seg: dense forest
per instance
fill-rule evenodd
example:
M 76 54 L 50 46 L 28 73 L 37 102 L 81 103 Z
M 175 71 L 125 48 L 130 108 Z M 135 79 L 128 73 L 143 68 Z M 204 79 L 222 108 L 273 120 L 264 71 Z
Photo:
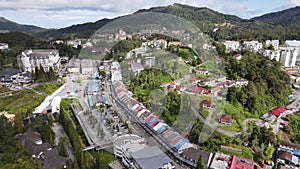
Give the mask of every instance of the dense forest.
M 120 62 L 124 59 L 127 53 L 133 49 L 137 48 L 141 46 L 142 42 L 139 38 L 135 37 L 131 38 L 133 39 L 122 40 L 120 41 L 112 47 L 111 52 L 107 53 L 104 58 L 106 60 L 108 60 L 112 58 Z
M 226 60 L 224 64 L 226 73 L 227 73 L 229 79 L 234 79 L 232 80 L 243 78 L 249 80 L 249 84 L 240 88 L 236 87 L 232 87 L 228 89 L 227 99 L 231 104 L 236 105 L 242 105 L 245 111 L 249 111 L 253 116 L 257 117 L 269 111 L 272 107 L 277 106 L 285 106 L 288 102 L 287 96 L 291 93 L 290 85 L 290 80 L 286 73 L 280 69 L 280 63 L 274 60 L 270 60 L 267 58 L 259 54 L 248 53 L 242 56 L 244 57 L 239 61 L 234 58 L 229 56 L 225 58 Z
M 4 116 L 0 116 L 0 129 L 1 127 L 0 134 L 0 168 L 13 169 L 17 169 L 21 168 L 26 169 L 30 169 L 34 168 L 37 169 L 42 168 L 40 162 L 30 156 L 30 155 L 21 144 L 21 143 L 14 138 L 14 136 L 17 132 L 7 120 Z
M 291 115 L 287 117 L 288 121 L 289 121 L 289 125 L 285 126 L 283 131 L 287 132 L 291 137 L 291 140 L 292 142 L 300 144 L 300 132 L 299 134 L 300 128 L 300 113 L 295 114 L 297 115 Z

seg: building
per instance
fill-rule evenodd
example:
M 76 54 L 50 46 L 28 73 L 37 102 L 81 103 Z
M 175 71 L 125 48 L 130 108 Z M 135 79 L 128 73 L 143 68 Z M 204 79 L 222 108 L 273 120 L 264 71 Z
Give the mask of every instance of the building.
M 209 109 L 214 107 L 214 105 L 213 105 L 211 100 L 203 100 L 202 103 L 203 108 L 205 108 Z
M 122 135 L 118 137 L 113 140 L 113 148 L 115 156 L 116 156 L 122 159 L 122 163 L 126 166 L 129 167 L 133 165 L 132 162 L 132 154 L 137 151 L 144 149 L 147 147 L 145 140 L 139 136 L 131 134 L 125 134 L 127 135 Z
M 140 63 L 134 62 L 132 63 L 131 64 L 131 69 L 133 73 L 138 74 L 142 71 L 144 70 L 144 68 Z
M 229 161 L 227 169 L 260 169 L 262 168 L 258 165 L 252 160 L 236 156 L 231 156 Z
M 298 144 L 293 143 L 286 141 L 281 140 L 279 146 L 276 151 L 277 160 L 277 163 L 282 163 L 285 167 L 290 168 L 295 168 L 300 166 L 300 145 Z
M 221 115 L 219 122 L 219 123 L 230 126 L 232 122 L 232 115 L 228 114 L 225 114 Z
M 90 59 L 83 59 L 81 60 L 80 69 L 80 73 L 83 74 L 89 75 L 90 74 L 96 74 L 94 73 L 98 72 L 96 66 L 97 68 L 96 63 L 94 60 Z
M 266 43 L 267 48 L 268 47 L 272 45 L 274 49 L 274 50 L 278 50 L 279 48 L 279 40 L 266 40 L 265 45 Z
M 213 153 L 208 152 L 198 149 L 194 148 L 190 148 L 188 149 L 182 153 L 182 156 L 186 159 L 195 163 L 197 163 L 200 156 L 201 156 L 202 162 L 203 165 L 207 167 L 206 168 L 209 166 L 211 159 L 212 161 Z
M 81 40 L 77 39 L 75 40 L 69 40 L 68 39 L 67 44 L 72 46 L 73 48 L 77 48 L 82 45 L 82 44 Z
M 125 31 L 121 28 L 122 29 L 118 29 L 120 30 L 116 33 L 115 38 L 115 40 L 119 41 L 120 40 L 126 40 L 127 38 L 131 38 L 132 36 L 131 35 L 127 35 Z
M 276 107 L 269 112 L 271 113 L 269 114 L 274 115 L 278 118 L 280 118 L 287 109 L 283 107 Z
M 3 82 L 11 82 L 18 77 L 21 72 L 19 70 L 12 68 L 7 68 L 0 71 L 0 81 Z
M 300 41 L 298 40 L 286 40 L 285 42 L 285 46 L 288 47 L 300 48 Z
M 121 67 L 119 63 L 120 62 L 115 61 L 113 63 L 112 61 L 111 68 L 111 80 L 112 82 L 117 81 L 122 81 Z
M 243 44 L 245 48 L 246 49 L 256 52 L 257 52 L 263 48 L 263 44 L 257 41 L 244 41 Z
M 239 50 L 240 48 L 240 43 L 237 41 L 225 41 L 224 44 L 226 48 L 226 51 L 224 52 L 228 53 Z
M 7 68 L 0 71 L 0 82 L 4 83 L 8 83 L 23 84 L 27 84 L 31 82 L 31 73 L 29 72 L 22 72 L 16 69 L 12 68 Z
M 80 67 L 81 63 L 80 59 L 72 59 L 68 62 L 67 67 L 67 72 L 72 73 L 80 73 Z
M 137 169 L 175 169 L 175 165 L 174 167 L 173 162 L 166 154 L 165 155 L 161 149 L 155 146 L 153 147 L 151 147 L 140 150 L 133 153 L 132 152 L 133 162 L 132 168 Z
M 46 169 L 59 169 L 65 167 L 66 161 L 66 157 L 63 157 L 59 155 L 59 151 L 57 147 L 53 148 L 49 143 L 43 143 L 42 140 L 40 133 L 34 131 L 30 128 L 23 134 L 18 134 L 14 137 L 19 140 L 20 140 L 21 144 L 26 148 L 33 158 L 37 158 L 42 164 Z
M 145 67 L 149 67 L 150 68 L 154 66 L 155 64 L 155 57 L 145 57 Z
M 280 48 L 280 57 L 279 62 L 281 62 L 283 66 L 289 67 L 290 66 L 295 66 L 297 59 L 300 55 L 300 48 L 288 47 L 282 47 L 284 48 Z
M 58 71 L 60 68 L 60 58 L 58 50 L 50 49 L 36 49 L 34 50 L 27 50 L 23 52 L 19 55 L 17 56 L 18 64 L 21 70 L 25 72 L 27 71 L 30 72 L 34 72 L 35 70 L 35 68 L 40 68 L 41 65 L 46 72 L 50 70 L 51 67 L 54 71 Z
M 9 48 L 8 44 L 6 43 L 0 43 L 0 51 L 8 50 Z

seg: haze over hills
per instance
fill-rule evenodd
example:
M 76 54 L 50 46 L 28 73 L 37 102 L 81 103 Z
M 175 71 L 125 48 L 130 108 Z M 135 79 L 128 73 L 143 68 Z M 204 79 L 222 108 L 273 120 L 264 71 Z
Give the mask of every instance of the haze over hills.
M 1 17 L 0 18 L 0 30 L 5 31 L 18 31 L 27 32 L 31 32 L 39 30 L 40 30 L 44 29 L 36 26 L 30 25 L 25 25 L 16 23 L 12 21 L 5 19 L 7 18 Z
M 298 6 L 293 8 L 292 8 L 281 11 L 271 13 L 267 14 L 257 17 L 251 18 L 254 20 L 266 22 L 276 25 L 280 25 L 285 26 L 295 24 L 300 24 L 300 6 Z
M 199 7 L 194 7 L 180 4 L 176 4 L 160 7 L 155 7 L 148 9 L 142 9 L 137 11 L 136 13 L 149 12 L 160 12 L 175 15 L 186 19 L 192 22 L 199 27 L 200 30 L 209 35 L 216 40 L 222 39 L 223 40 L 249 40 L 253 39 L 257 40 L 274 39 L 286 40 L 287 39 L 300 39 L 300 7 L 291 8 L 281 11 L 268 14 L 250 19 L 243 19 L 233 15 L 224 14 L 207 8 Z M 67 37 L 77 37 L 88 38 L 97 30 L 114 19 L 102 19 L 95 22 L 92 22 L 74 25 L 65 28 L 57 29 L 42 29 L 38 27 L 26 25 L 21 25 L 5 20 L 4 22 L 0 20 L 0 29 L 6 29 L 12 31 L 18 31 L 29 32 L 38 37 Z M 218 28 L 218 31 L 214 32 L 214 28 Z

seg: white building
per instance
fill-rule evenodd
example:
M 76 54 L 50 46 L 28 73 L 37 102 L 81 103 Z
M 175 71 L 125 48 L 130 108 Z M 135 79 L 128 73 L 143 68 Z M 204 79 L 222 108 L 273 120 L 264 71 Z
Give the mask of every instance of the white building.
M 0 51 L 7 50 L 9 47 L 7 43 L 0 43 Z
M 80 59 L 71 59 L 68 63 L 67 67 L 67 71 L 70 73 L 80 73 L 80 61 L 81 63 Z
M 257 41 L 244 41 L 243 45 L 244 45 L 245 48 L 252 51 L 257 52 L 261 49 L 263 48 L 263 44 Z
M 228 53 L 239 50 L 240 46 L 240 43 L 237 41 L 225 41 L 224 44 L 226 47 L 226 53 Z
M 60 67 L 60 58 L 58 50 L 48 49 L 40 49 L 36 50 L 27 50 L 23 52 L 19 55 L 17 57 L 19 67 L 24 71 L 33 72 L 34 72 L 35 68 L 38 67 L 42 66 L 46 72 L 49 71 L 50 67 L 57 71 Z
M 269 47 L 271 44 L 274 48 L 274 50 L 278 50 L 279 48 L 279 40 L 266 40 L 266 42 L 265 42 L 267 47 Z
M 89 59 L 82 59 L 81 62 L 80 66 L 80 70 L 81 74 L 95 74 L 97 71 L 95 60 Z
M 300 52 L 300 48 L 286 47 L 282 48 L 280 48 L 280 61 L 283 65 L 284 66 L 295 66 L 297 58 L 298 56 L 299 58 Z
M 71 47 L 78 48 L 80 46 L 81 46 L 82 43 L 81 40 L 77 39 L 78 40 L 69 40 L 68 39 L 67 44 L 73 46 Z
M 119 62 L 115 61 L 113 63 L 112 61 L 111 68 L 111 80 L 112 82 L 117 81 L 122 81 L 121 67 L 120 66 Z
M 285 43 L 286 48 L 287 47 L 300 48 L 300 41 L 296 40 L 286 40 Z
M 116 33 L 115 38 L 115 40 L 126 40 L 127 38 L 131 38 L 131 35 L 127 35 L 125 31 L 122 29 L 118 29 L 120 30 Z
M 115 156 L 116 156 L 122 159 L 122 163 L 128 167 L 132 165 L 132 153 L 143 149 L 147 147 L 145 140 L 145 139 L 139 136 L 131 134 L 125 134 L 127 135 L 122 135 L 118 137 L 113 140 L 113 149 Z

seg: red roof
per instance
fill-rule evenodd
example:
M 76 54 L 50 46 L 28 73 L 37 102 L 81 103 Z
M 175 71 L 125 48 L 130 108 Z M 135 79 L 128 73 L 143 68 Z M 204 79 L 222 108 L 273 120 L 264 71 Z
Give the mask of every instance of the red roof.
M 212 101 L 210 100 L 203 100 L 202 103 L 204 105 L 207 107 L 211 107 L 212 105 Z
M 200 87 L 196 85 L 191 85 L 193 86 L 189 86 L 187 89 L 187 91 L 191 92 L 204 93 L 209 93 L 210 91 L 202 87 Z
M 278 117 L 284 112 L 286 111 L 286 108 L 282 107 L 277 107 L 273 109 L 272 109 L 270 113 L 271 114 L 272 114 Z
M 256 167 L 254 167 L 255 165 L 259 168 L 261 167 L 257 166 L 253 160 L 243 158 L 235 156 L 234 155 L 231 159 L 231 160 L 228 165 L 228 169 L 252 169 Z
M 281 122 L 282 124 L 287 126 L 289 123 L 288 121 L 283 121 Z
M 193 75 L 192 80 L 195 81 L 199 81 L 201 79 L 198 77 L 194 77 Z
M 146 123 L 150 122 L 154 117 L 155 119 L 155 116 L 151 116 L 149 117 L 145 120 L 145 124 Z

